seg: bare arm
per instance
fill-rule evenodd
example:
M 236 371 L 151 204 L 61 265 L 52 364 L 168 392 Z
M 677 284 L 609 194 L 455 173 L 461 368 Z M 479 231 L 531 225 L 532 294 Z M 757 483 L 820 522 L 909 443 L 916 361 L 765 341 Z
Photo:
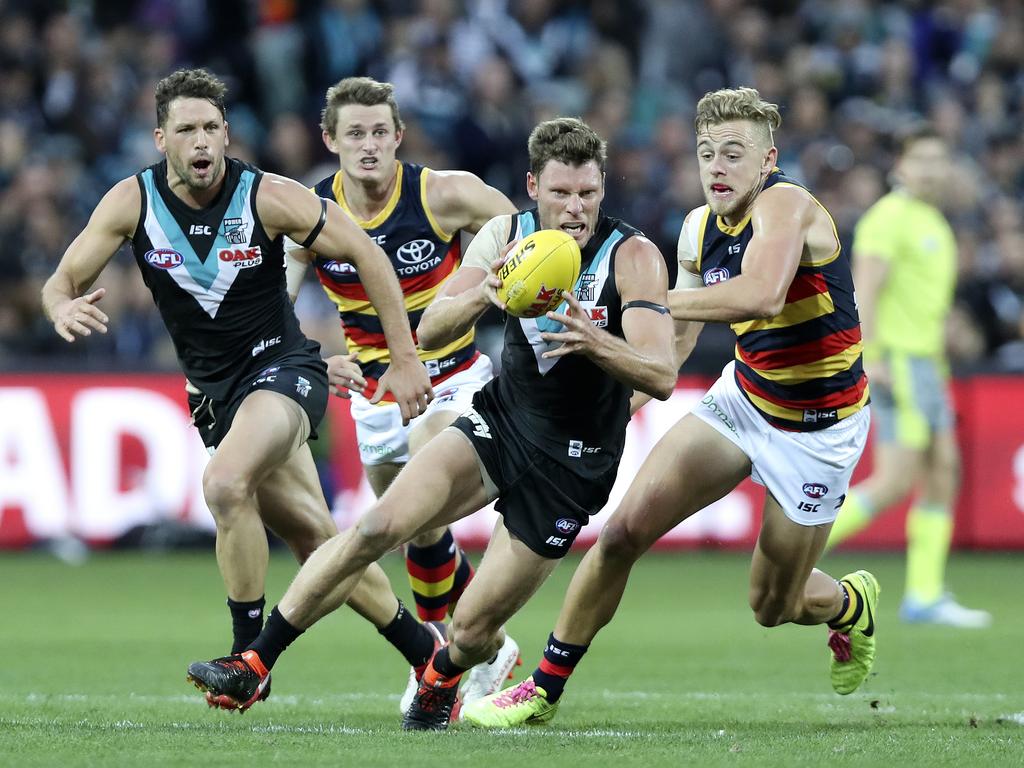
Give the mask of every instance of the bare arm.
M 877 323 L 877 309 L 878 299 L 889 276 L 890 265 L 887 260 L 862 252 L 854 252 L 853 257 L 853 274 L 858 312 L 861 324 L 863 365 L 870 383 L 884 387 L 891 387 L 892 382 L 887 362 L 882 356 L 876 339 Z
M 442 229 L 448 232 L 464 230 L 475 235 L 488 221 L 497 216 L 515 214 L 517 209 L 502 192 L 487 184 L 474 174 L 462 171 L 431 171 L 426 179 L 428 204 Z
M 499 216 L 488 222 L 472 242 L 460 267 L 444 285 L 422 316 L 416 333 L 420 346 L 425 349 L 438 349 L 467 333 L 490 306 L 502 307 L 494 291 L 502 283 L 495 273 L 512 244 L 505 244 L 511 227 L 510 216 Z
M 683 290 L 701 286 L 702 282 L 697 269 L 695 249 L 689 235 L 689 228 L 695 212 L 691 211 L 686 217 L 680 232 L 677 248 L 678 275 L 674 290 Z M 674 343 L 675 363 L 677 372 L 692 352 L 704 324 L 698 321 L 674 320 Z M 652 399 L 650 395 L 635 390 L 630 401 L 630 410 L 631 416 Z M 672 290 L 669 295 L 671 301 Z
M 105 334 L 108 317 L 94 304 L 104 296 L 105 289 L 101 288 L 89 293 L 90 288 L 124 241 L 132 237 L 140 215 L 141 193 L 136 179 L 132 177 L 121 181 L 105 194 L 94 211 L 86 227 L 68 247 L 54 273 L 43 286 L 41 300 L 43 310 L 59 335 L 71 343 L 76 335 L 89 336 L 93 329 Z
M 856 293 L 857 304 L 861 325 L 862 342 L 866 352 L 876 340 L 877 306 L 879 296 L 884 287 L 889 275 L 890 266 L 889 261 L 864 252 L 854 252 L 853 257 L 853 276 Z
M 404 423 L 422 412 L 433 395 L 426 371 L 417 356 L 400 286 L 390 262 L 382 250 L 333 202 L 326 201 L 326 222 L 310 246 L 317 254 L 353 263 L 381 322 L 391 358 L 389 369 L 382 377 L 374 401 L 378 401 L 388 389 L 400 405 Z M 258 191 L 257 206 L 261 220 L 270 237 L 283 234 L 302 244 L 316 226 L 321 214 L 321 199 L 295 181 L 266 173 Z
M 686 320 L 737 322 L 775 317 L 782 310 L 789 287 L 793 280 L 803 252 L 808 231 L 816 210 L 813 200 L 804 190 L 792 187 L 770 189 L 760 194 L 753 207 L 751 219 L 754 233 L 743 256 L 741 274 L 709 287 L 673 291 L 669 301 L 674 318 Z
M 674 388 L 677 376 L 673 343 L 673 324 L 670 316 L 645 307 L 627 308 L 622 314 L 623 339 L 593 325 L 589 316 L 572 294 L 564 291 L 570 314 L 547 313 L 548 318 L 564 325 L 566 330 L 555 333 L 542 333 L 541 338 L 549 342 L 561 342 L 561 346 L 543 354 L 547 359 L 571 354 L 583 354 L 613 377 L 633 388 L 660 400 L 667 400 Z M 662 255 L 650 240 L 641 236 L 635 236 L 619 247 L 615 261 L 615 277 L 623 307 L 631 301 L 643 301 L 662 306 L 667 304 L 667 273 Z

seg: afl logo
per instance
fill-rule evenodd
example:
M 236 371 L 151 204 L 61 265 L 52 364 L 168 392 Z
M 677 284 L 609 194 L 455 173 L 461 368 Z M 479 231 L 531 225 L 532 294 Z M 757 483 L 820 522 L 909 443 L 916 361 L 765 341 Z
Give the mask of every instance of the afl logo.
M 171 249 L 154 249 L 147 252 L 144 257 L 147 263 L 154 267 L 166 270 L 169 270 L 182 264 L 184 259 L 180 253 Z
M 396 256 L 402 263 L 409 265 L 416 265 L 428 259 L 433 253 L 435 249 L 435 244 L 429 240 L 423 239 L 418 239 L 412 241 L 406 242 L 397 249 Z
M 555 526 L 558 531 L 564 534 L 569 534 L 574 532 L 581 526 L 577 521 L 567 518 L 562 518 L 555 521 Z
M 353 274 L 357 273 L 355 267 L 348 263 L 334 260 L 325 260 L 320 263 L 320 268 L 329 273 L 337 275 Z
M 824 497 L 828 492 L 828 488 L 826 485 L 819 483 L 804 483 L 802 489 L 805 495 L 813 499 L 818 499 Z
M 730 274 L 727 269 L 720 267 L 706 270 L 703 274 L 703 281 L 706 287 L 708 286 L 729 280 Z

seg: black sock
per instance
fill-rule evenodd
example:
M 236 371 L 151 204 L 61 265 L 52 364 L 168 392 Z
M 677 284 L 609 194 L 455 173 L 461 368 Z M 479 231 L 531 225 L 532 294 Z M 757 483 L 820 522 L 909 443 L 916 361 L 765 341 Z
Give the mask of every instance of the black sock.
M 422 624 L 408 611 L 400 599 L 399 608 L 393 620 L 383 629 L 378 630 L 381 635 L 399 651 L 410 665 L 414 667 L 422 667 L 428 662 L 434 650 L 434 637 L 426 627 Z
M 449 679 L 457 677 L 465 672 L 468 668 L 456 665 L 450 658 L 449 650 L 449 646 L 446 645 L 438 651 L 433 660 L 433 667 L 436 672 L 443 677 Z
M 265 598 L 261 596 L 257 601 L 234 601 L 229 597 L 226 601 L 232 616 L 233 634 L 232 654 L 237 654 L 246 648 L 261 632 L 263 625 L 263 611 L 265 604 Z
M 293 626 L 283 617 L 276 606 L 271 612 L 263 629 L 257 638 L 249 645 L 248 650 L 256 651 L 267 670 L 271 669 L 282 652 L 304 631 Z
M 542 661 L 533 674 L 533 679 L 536 685 L 543 689 L 549 702 L 553 703 L 559 699 L 562 694 L 568 678 L 587 650 L 589 646 L 573 645 L 558 641 L 552 633 L 549 637 Z

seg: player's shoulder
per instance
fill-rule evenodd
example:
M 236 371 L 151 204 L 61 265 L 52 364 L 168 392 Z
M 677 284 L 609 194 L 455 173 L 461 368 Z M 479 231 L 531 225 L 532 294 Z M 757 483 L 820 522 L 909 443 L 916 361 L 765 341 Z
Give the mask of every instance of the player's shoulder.
M 112 186 L 103 197 L 96 210 L 96 215 L 104 224 L 113 230 L 126 235 L 133 233 L 139 220 L 143 197 L 138 174 L 123 179 Z
M 436 212 L 450 214 L 467 208 L 469 203 L 486 188 L 486 184 L 477 176 L 471 172 L 459 170 L 435 170 L 424 166 L 421 172 L 424 178 L 425 189 L 429 205 Z

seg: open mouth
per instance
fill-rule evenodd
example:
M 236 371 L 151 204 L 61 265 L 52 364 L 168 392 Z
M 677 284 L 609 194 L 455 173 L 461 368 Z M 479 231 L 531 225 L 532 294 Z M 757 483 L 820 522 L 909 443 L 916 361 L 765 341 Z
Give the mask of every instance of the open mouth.
M 585 231 L 585 224 L 581 222 L 570 222 L 561 224 L 560 228 L 572 236 L 577 237 Z
M 378 159 L 374 157 L 363 157 L 360 161 L 360 166 L 365 169 L 373 169 L 377 167 L 379 163 Z
M 724 184 L 716 183 L 710 186 L 711 192 L 717 196 L 725 196 L 732 192 L 732 188 Z
M 209 172 L 213 162 L 207 158 L 200 158 L 192 162 L 192 167 L 198 176 L 206 176 Z

